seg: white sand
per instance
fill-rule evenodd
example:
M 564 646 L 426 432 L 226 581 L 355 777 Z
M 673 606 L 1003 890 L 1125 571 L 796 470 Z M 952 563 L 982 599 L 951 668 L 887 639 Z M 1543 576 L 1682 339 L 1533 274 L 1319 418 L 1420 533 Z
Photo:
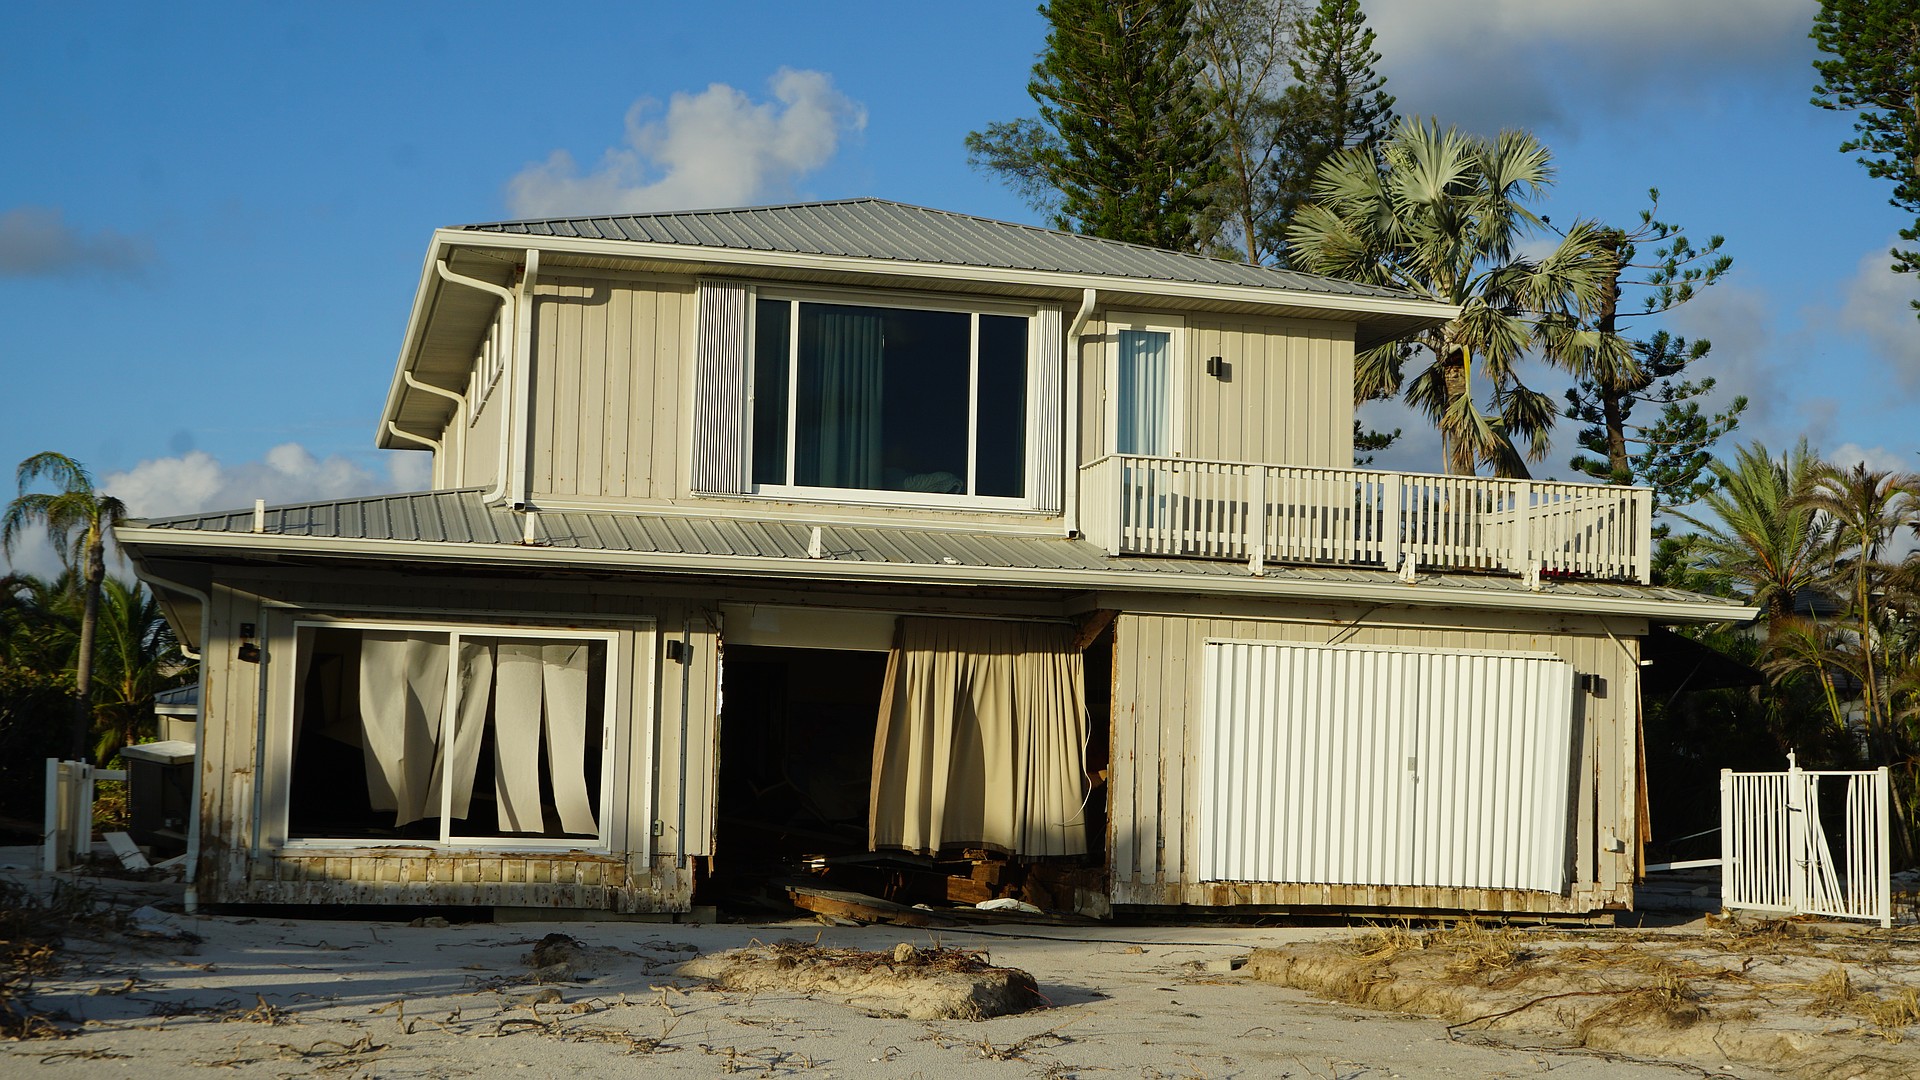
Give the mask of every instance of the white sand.
M 396 923 L 204 917 L 180 920 L 202 943 L 70 940 L 65 973 L 42 986 L 36 1001 L 85 1021 L 75 1039 L 0 1044 L 0 1076 L 338 1076 L 443 1077 L 526 1069 L 541 1077 L 625 1074 L 845 1077 L 1491 1077 L 1544 1075 L 1581 1078 L 1699 1075 L 1701 1070 L 1447 1040 L 1443 1024 L 1334 1005 L 1207 966 L 1270 945 L 1351 931 L 1172 927 L 1076 929 L 1007 927 L 990 933 L 863 927 L 537 923 L 416 928 Z M 667 973 L 692 955 L 788 937 L 816 938 L 826 945 L 888 950 L 898 942 L 986 949 L 993 962 L 1031 971 L 1053 1008 L 981 1022 L 880 1019 L 832 1000 L 719 992 Z M 540 990 L 520 958 L 549 931 L 570 934 L 589 948 L 576 979 L 552 985 L 562 1004 L 521 1004 Z M 262 1001 L 283 1019 L 262 1023 Z

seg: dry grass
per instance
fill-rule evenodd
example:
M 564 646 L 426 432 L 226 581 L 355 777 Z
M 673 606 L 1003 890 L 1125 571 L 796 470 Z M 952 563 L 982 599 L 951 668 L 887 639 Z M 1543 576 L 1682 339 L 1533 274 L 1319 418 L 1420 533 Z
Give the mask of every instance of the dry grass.
M 51 894 L 42 896 L 14 883 L 0 882 L 0 1039 L 14 1040 L 65 1037 L 71 1018 L 60 1012 L 40 1009 L 33 1001 L 35 984 L 60 970 L 59 948 L 68 934 L 77 931 L 105 932 L 118 925 L 118 916 L 103 908 L 92 891 L 57 881 Z

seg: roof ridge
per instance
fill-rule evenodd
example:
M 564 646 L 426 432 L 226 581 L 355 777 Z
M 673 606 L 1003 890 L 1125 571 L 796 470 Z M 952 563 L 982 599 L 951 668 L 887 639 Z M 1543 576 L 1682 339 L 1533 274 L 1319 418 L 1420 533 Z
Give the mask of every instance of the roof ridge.
M 1201 253 L 1183 251 L 1051 227 L 984 216 L 873 196 L 745 206 L 633 212 L 580 214 L 500 220 L 459 225 L 453 227 L 465 231 L 488 229 L 506 225 L 527 225 L 638 218 L 697 217 L 863 204 L 889 206 L 989 225 L 1023 230 L 1134 250 L 1143 250 L 1185 258 L 1297 274 L 1308 277 L 1325 277 L 1302 271 Z

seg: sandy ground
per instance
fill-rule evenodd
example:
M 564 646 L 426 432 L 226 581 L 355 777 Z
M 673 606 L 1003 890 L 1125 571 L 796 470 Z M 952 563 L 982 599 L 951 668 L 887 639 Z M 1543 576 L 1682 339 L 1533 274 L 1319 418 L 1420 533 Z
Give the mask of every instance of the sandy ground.
M 61 972 L 34 987 L 37 1007 L 68 1012 L 80 1025 L 74 1037 L 0 1044 L 0 1075 L 165 1077 L 190 1075 L 442 1077 L 520 1069 L 538 1078 L 629 1073 L 782 1077 L 1170 1077 L 1624 1077 L 1696 1075 L 1767 1076 L 1755 1070 L 1647 1063 L 1586 1053 L 1517 1048 L 1497 1035 L 1449 1038 L 1445 1024 L 1324 1002 L 1302 992 L 1253 980 L 1229 965 L 1256 947 L 1315 941 L 1350 930 L 1150 927 L 927 932 L 884 927 L 532 923 L 416 927 L 398 923 L 183 916 L 179 925 L 199 941 L 108 934 L 67 939 Z M 691 956 L 788 938 L 877 951 L 900 943 L 973 949 L 1034 974 L 1049 1009 L 977 1022 L 887 1019 L 825 997 L 719 991 L 672 971 Z M 567 933 L 584 947 L 572 978 L 538 983 L 524 958 L 544 936 Z

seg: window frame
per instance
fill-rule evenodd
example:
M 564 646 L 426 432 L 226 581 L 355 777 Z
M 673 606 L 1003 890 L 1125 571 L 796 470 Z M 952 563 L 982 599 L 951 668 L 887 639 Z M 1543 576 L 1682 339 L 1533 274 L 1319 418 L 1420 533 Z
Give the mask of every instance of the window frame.
M 1183 316 L 1116 311 L 1107 313 L 1105 320 L 1105 386 L 1103 416 L 1103 452 L 1107 455 L 1118 455 L 1120 377 L 1120 333 L 1127 330 L 1168 334 L 1170 382 L 1168 401 L 1170 410 L 1167 458 L 1183 458 L 1186 454 L 1186 407 L 1187 403 L 1186 320 Z
M 649 699 L 652 679 L 633 659 L 647 654 L 644 640 L 653 637 L 654 620 L 640 617 L 625 625 L 560 624 L 537 621 L 468 620 L 406 614 L 386 617 L 303 611 L 279 611 L 273 640 L 284 643 L 285 660 L 269 652 L 261 678 L 271 685 L 263 701 L 260 734 L 269 740 L 259 754 L 271 770 L 269 790 L 262 793 L 256 848 L 271 848 L 291 854 L 348 849 L 412 848 L 454 854 L 479 851 L 543 853 L 572 852 L 611 854 L 627 849 L 627 806 L 634 783 L 640 785 L 651 799 L 651 777 L 630 775 L 642 767 L 625 763 L 635 742 L 635 680 L 645 680 Z M 457 656 L 460 637 L 595 641 L 606 644 L 604 711 L 601 721 L 601 776 L 596 809 L 596 837 L 455 836 L 447 814 L 451 800 L 451 755 L 442 756 L 441 803 L 436 810 L 439 832 L 437 839 L 302 836 L 290 837 L 290 809 L 293 786 L 293 709 L 302 628 L 446 634 L 451 656 Z M 448 691 L 442 705 L 442 725 L 451 723 L 457 712 L 458 664 L 449 664 Z M 631 649 L 622 645 L 628 636 L 635 638 Z M 643 770 L 652 770 L 651 753 Z M 641 846 L 651 848 L 649 836 Z
M 758 285 L 749 288 L 745 350 L 740 472 L 742 489 L 747 497 L 795 502 L 1034 513 L 1033 445 L 1043 431 L 1034 407 L 1039 395 L 1039 306 L 991 299 L 914 293 L 884 293 Z M 970 491 L 958 494 L 899 491 L 881 488 L 848 488 L 756 483 L 754 479 L 757 365 L 754 361 L 758 329 L 758 303 L 763 300 L 786 302 L 789 310 L 786 405 L 786 474 L 791 482 L 796 466 L 799 363 L 799 305 L 806 303 L 916 311 L 952 312 L 970 316 L 966 483 Z M 1022 491 L 1013 497 L 972 494 L 978 478 L 980 322 L 982 314 L 1017 317 L 1027 320 L 1026 403 L 1020 455 L 1023 462 Z

